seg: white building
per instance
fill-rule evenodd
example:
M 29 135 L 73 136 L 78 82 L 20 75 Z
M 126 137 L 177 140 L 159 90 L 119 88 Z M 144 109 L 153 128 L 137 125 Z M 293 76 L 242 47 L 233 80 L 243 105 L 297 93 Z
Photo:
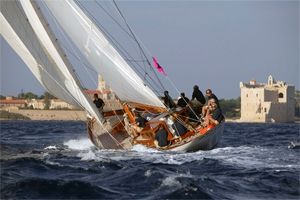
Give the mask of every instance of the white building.
M 268 83 L 264 84 L 258 83 L 254 80 L 247 83 L 240 82 L 241 94 L 241 117 L 240 121 L 245 122 L 294 122 L 295 106 L 295 102 L 294 98 L 295 88 L 294 86 L 288 85 L 282 81 L 275 81 L 271 75 L 268 78 Z
M 52 99 L 51 98 L 50 103 L 49 109 L 56 109 L 54 110 L 59 109 L 80 109 L 78 108 L 77 107 L 67 103 L 66 102 L 59 99 Z
M 45 105 L 44 100 L 42 99 L 32 99 L 28 101 L 28 105 L 27 107 L 34 109 L 44 109 Z

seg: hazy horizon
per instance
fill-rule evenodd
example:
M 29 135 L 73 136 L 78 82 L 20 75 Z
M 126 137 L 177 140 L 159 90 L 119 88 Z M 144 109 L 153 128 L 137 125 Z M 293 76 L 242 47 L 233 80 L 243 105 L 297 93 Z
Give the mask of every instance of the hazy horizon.
M 152 54 L 156 56 L 172 81 L 180 92 L 185 92 L 187 97 L 191 97 L 192 89 L 196 83 L 203 93 L 209 87 L 221 99 L 237 98 L 240 94 L 239 81 L 246 82 L 254 79 L 258 82 L 266 83 L 269 75 L 273 76 L 275 80 L 281 80 L 286 82 L 290 85 L 294 85 L 296 90 L 300 88 L 299 75 L 299 17 L 299 1 L 116 1 L 124 15 L 138 37 L 146 46 Z M 8 45 L 1 35 L 1 95 L 15 96 L 22 91 L 35 93 L 39 95 L 45 91 L 26 66 Z M 175 99 L 179 93 L 173 88 L 167 88 Z

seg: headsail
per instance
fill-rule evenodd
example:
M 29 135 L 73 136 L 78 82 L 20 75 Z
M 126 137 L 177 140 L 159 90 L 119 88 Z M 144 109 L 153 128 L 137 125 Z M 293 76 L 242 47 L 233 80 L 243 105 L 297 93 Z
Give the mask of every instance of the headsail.
M 145 85 L 143 81 L 126 62 L 109 42 L 101 31 L 97 27 L 78 6 L 73 0 L 57 1 L 47 0 L 43 2 L 53 15 L 61 27 L 93 67 L 96 71 L 104 77 L 106 81 L 121 100 L 126 101 L 150 105 L 152 106 L 165 107 L 159 99 L 149 87 Z
M 42 85 L 51 93 L 57 97 L 73 105 L 81 106 L 101 123 L 102 117 L 98 112 L 96 108 L 86 95 L 82 91 L 78 82 L 72 71 L 68 65 L 69 64 L 53 41 L 53 37 L 45 27 L 46 23 L 36 10 L 37 8 L 31 1 L 25 0 L 18 1 L 1 1 L 1 13 L 0 17 L 1 23 L 1 34 L 8 43 L 22 59 Z

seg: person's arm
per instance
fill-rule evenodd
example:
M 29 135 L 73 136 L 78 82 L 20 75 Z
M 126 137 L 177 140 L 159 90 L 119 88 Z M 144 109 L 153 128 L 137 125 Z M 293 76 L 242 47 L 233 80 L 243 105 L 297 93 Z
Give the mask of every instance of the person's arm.
M 220 123 L 215 119 L 213 117 L 209 116 L 208 119 L 210 124 L 211 123 L 217 125 Z
M 191 100 L 193 100 L 195 97 L 195 91 L 194 93 L 193 91 Z

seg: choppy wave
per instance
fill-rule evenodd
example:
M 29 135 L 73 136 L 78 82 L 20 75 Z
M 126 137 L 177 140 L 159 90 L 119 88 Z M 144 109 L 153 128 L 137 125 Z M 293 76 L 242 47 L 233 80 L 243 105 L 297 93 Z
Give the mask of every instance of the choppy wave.
M 300 167 L 300 149 L 288 149 L 290 141 L 299 141 L 298 126 L 291 124 L 269 124 L 264 126 L 260 124 L 226 124 L 225 131 L 220 146 L 210 151 L 201 151 L 190 153 L 167 151 L 162 152 L 139 145 L 134 146 L 131 151 L 117 150 L 99 150 L 94 147 L 85 134 L 85 125 L 72 122 L 65 123 L 59 122 L 38 122 L 39 128 L 38 132 L 33 130 L 37 122 L 30 122 L 10 125 L 11 121 L 2 124 L 1 151 L 1 199 L 8 199 L 83 199 L 186 199 L 298 199 L 300 195 L 300 183 L 299 179 Z M 59 128 L 59 124 L 65 126 L 69 132 Z M 28 127 L 29 132 L 25 134 Z

